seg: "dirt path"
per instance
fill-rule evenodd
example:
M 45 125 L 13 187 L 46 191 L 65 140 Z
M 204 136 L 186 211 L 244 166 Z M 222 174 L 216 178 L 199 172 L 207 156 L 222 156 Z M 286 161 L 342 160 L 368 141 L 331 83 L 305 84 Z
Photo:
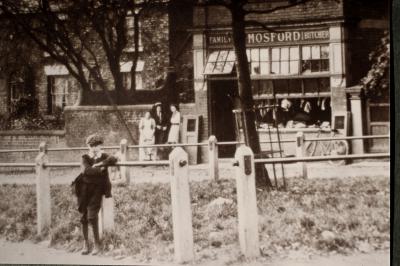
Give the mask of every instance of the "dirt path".
M 58 250 L 47 247 L 48 242 L 42 242 L 37 244 L 27 241 L 17 243 L 13 243 L 0 239 L 0 262 L 4 264 L 76 264 L 85 265 L 89 264 L 114 265 L 153 265 L 176 266 L 176 264 L 170 263 L 159 263 L 155 264 L 137 263 L 132 258 L 128 257 L 118 260 L 116 260 L 111 257 L 91 256 L 84 256 L 77 253 L 69 253 L 64 250 Z M 232 266 L 309 266 L 389 266 L 389 251 L 383 252 L 375 252 L 371 254 L 357 254 L 349 256 L 337 255 L 326 257 L 299 258 L 271 259 L 266 258 L 256 262 L 252 261 L 246 262 L 228 263 Z M 206 262 L 197 266 L 226 266 L 228 262 L 222 258 L 216 261 Z

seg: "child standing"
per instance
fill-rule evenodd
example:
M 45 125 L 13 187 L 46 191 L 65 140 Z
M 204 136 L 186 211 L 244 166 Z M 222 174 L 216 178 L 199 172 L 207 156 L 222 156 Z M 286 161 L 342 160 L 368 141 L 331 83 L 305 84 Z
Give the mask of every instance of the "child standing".
M 103 194 L 107 198 L 111 197 L 111 183 L 108 174 L 107 167 L 115 165 L 118 159 L 107 154 L 102 151 L 101 146 L 103 143 L 103 138 L 97 134 L 93 134 L 87 138 L 86 143 L 89 149 L 89 153 L 82 156 L 82 169 L 81 173 L 74 182 L 78 201 L 78 211 L 82 214 L 81 218 L 82 230 L 84 241 L 84 246 L 82 252 L 83 256 L 90 253 L 88 234 L 89 223 L 92 226 L 94 239 L 94 248 L 92 254 L 95 255 L 101 252 L 101 245 L 99 235 L 98 214 L 101 207 L 102 199 Z

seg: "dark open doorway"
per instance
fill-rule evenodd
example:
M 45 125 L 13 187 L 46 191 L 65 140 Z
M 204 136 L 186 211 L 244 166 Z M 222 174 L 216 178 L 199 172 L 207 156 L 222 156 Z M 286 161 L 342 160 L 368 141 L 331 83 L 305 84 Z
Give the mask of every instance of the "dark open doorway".
M 209 102 L 210 112 L 210 133 L 216 136 L 218 142 L 231 141 L 236 141 L 234 115 L 232 111 L 234 108 L 234 98 L 237 93 L 237 84 L 235 80 L 211 80 L 209 84 L 210 86 Z M 232 158 L 234 155 L 236 147 L 235 145 L 226 145 L 222 146 L 219 146 L 219 157 L 227 157 Z

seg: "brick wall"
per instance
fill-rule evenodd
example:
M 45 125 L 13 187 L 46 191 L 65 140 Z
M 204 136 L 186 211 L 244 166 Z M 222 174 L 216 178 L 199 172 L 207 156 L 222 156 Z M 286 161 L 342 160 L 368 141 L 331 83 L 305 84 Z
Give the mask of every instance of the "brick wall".
M 94 133 L 98 133 L 104 136 L 105 141 L 104 145 L 119 145 L 120 140 L 124 138 L 128 139 L 129 144 L 138 144 L 139 137 L 138 130 L 138 124 L 145 111 L 151 110 L 151 105 L 137 105 L 133 106 L 119 106 L 118 109 L 123 121 L 112 106 L 81 106 L 67 107 L 65 110 L 65 120 L 66 144 L 71 147 L 81 146 L 85 146 L 85 140 L 87 136 Z M 133 137 L 133 141 L 130 137 L 130 135 L 124 125 L 125 122 Z
M 48 144 L 48 147 L 56 148 L 57 147 L 65 147 L 65 131 L 49 131 L 45 130 L 35 131 L 17 131 L 11 130 L 9 131 L 0 131 L 0 149 L 38 149 L 40 143 L 44 141 Z M 0 162 L 33 162 L 39 151 L 34 152 L 22 152 L 4 153 L 0 153 Z M 54 155 L 57 156 L 53 159 L 73 158 L 75 157 L 60 153 Z

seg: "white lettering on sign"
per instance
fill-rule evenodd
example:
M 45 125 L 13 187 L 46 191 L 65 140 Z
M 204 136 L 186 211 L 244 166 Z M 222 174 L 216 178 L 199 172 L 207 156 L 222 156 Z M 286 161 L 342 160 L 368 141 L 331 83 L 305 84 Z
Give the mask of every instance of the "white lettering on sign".
M 329 40 L 329 30 L 297 30 L 293 31 L 273 32 L 251 32 L 247 33 L 246 39 L 247 45 L 259 45 L 271 43 L 282 43 L 304 41 Z M 232 44 L 232 38 L 231 33 L 213 33 L 209 35 L 208 40 L 210 45 L 214 46 Z

